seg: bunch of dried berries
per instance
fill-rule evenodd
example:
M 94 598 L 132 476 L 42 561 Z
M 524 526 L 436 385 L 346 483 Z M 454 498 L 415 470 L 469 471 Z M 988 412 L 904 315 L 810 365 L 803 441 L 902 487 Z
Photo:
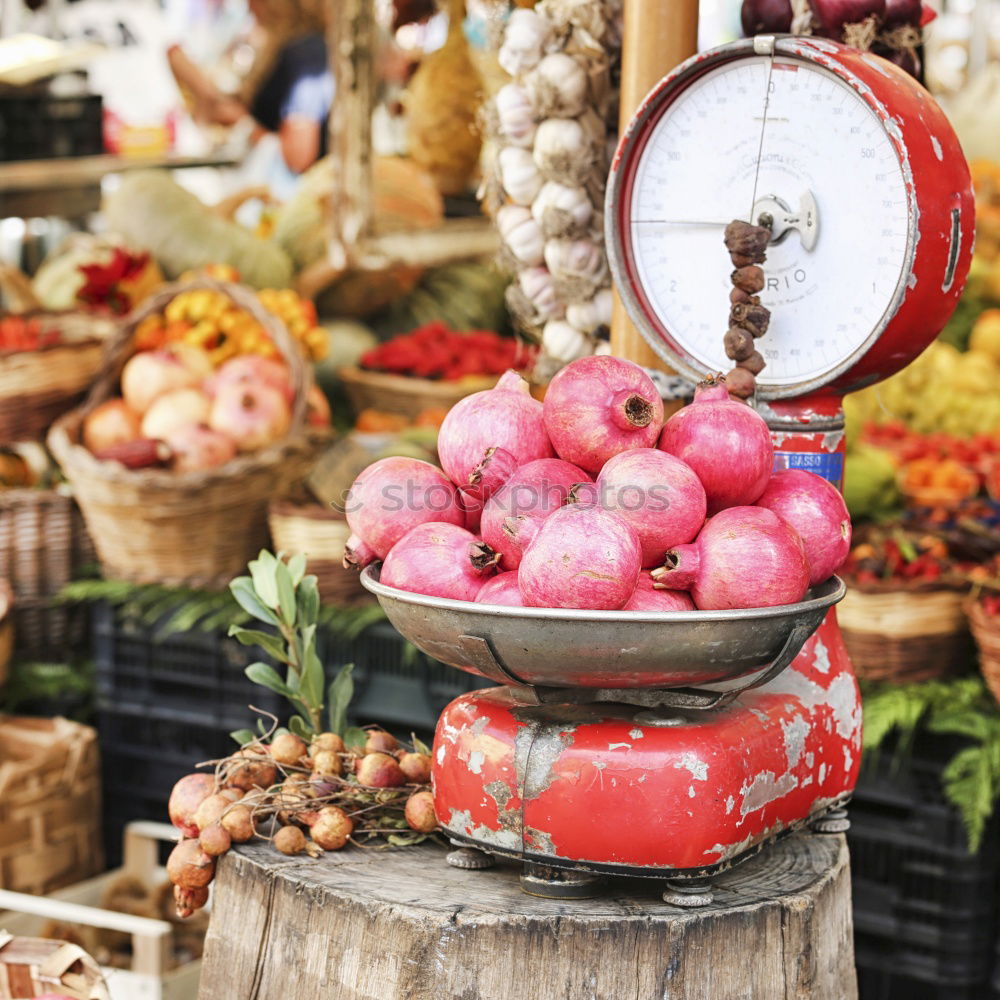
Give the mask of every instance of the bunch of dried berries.
M 733 286 L 730 298 L 729 328 L 724 339 L 726 356 L 737 364 L 726 376 L 726 386 L 731 395 L 744 399 L 749 398 L 756 390 L 756 377 L 764 368 L 765 362 L 753 341 L 764 335 L 769 325 L 770 313 L 760 302 L 759 293 L 765 285 L 764 271 L 760 265 L 765 261 L 765 251 L 771 236 L 770 229 L 734 219 L 725 229 L 725 243 L 735 269 L 730 276 Z

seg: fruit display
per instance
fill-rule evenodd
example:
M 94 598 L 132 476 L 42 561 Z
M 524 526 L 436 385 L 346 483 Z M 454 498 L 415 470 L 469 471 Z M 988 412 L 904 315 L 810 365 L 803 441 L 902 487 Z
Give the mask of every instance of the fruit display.
M 526 381 L 510 371 L 493 388 L 468 396 L 450 410 L 437 439 L 442 468 L 408 458 L 383 459 L 363 470 L 346 497 L 345 511 L 352 533 L 345 564 L 357 567 L 382 559 L 381 581 L 389 586 L 446 599 L 515 606 L 629 611 L 750 608 L 794 603 L 837 570 L 849 552 L 852 524 L 842 497 L 827 481 L 805 470 L 772 471 L 774 450 L 764 420 L 744 402 L 731 398 L 721 375 L 699 385 L 692 403 L 664 421 L 662 403 L 652 381 L 638 365 L 609 356 L 590 356 L 568 364 L 555 376 L 542 403 L 530 397 Z
M 362 354 L 359 365 L 367 370 L 451 381 L 474 375 L 499 375 L 511 368 L 523 369 L 529 366 L 534 356 L 534 349 L 517 340 L 488 331 L 455 332 L 441 322 L 434 321 L 390 340 Z
M 51 321 L 38 316 L 25 317 L 17 314 L 0 316 L 0 352 L 11 352 L 36 350 L 59 343 L 61 339 L 61 334 Z
M 262 325 L 248 312 L 237 305 L 224 292 L 201 288 L 180 292 L 161 313 L 151 315 L 142 320 L 136 331 L 136 345 L 143 350 L 152 350 L 177 342 L 201 348 L 214 367 L 232 358 L 246 354 L 255 354 L 268 358 L 278 358 L 279 351 Z M 317 323 L 315 306 L 291 289 L 265 289 L 258 292 L 259 301 L 266 310 L 281 319 L 302 349 L 304 356 L 314 361 L 322 359 L 327 351 L 327 334 Z
M 178 340 L 155 349 L 139 350 L 123 365 L 120 382 L 121 396 L 106 400 L 88 413 L 82 424 L 82 444 L 99 459 L 117 461 L 129 468 L 168 467 L 177 472 L 194 472 L 223 466 L 238 454 L 256 451 L 285 438 L 291 426 L 294 392 L 288 367 L 281 361 L 254 353 L 232 358 L 216 368 L 206 349 Z M 308 398 L 307 423 L 316 427 L 329 426 L 330 412 L 325 396 L 313 385 Z
M 865 539 L 852 548 L 843 567 L 844 576 L 854 585 L 864 587 L 875 584 L 914 585 L 962 585 L 972 565 L 955 559 L 947 542 L 936 533 L 922 532 L 897 524 L 866 533 Z

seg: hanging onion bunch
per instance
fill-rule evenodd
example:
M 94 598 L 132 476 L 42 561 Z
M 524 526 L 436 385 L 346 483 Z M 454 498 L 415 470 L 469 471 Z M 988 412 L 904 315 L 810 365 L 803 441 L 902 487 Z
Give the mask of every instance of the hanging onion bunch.
M 744 35 L 748 37 L 758 34 L 787 33 L 818 36 L 835 40 L 864 51 L 871 51 L 886 58 L 918 79 L 923 79 L 919 52 L 922 42 L 922 27 L 934 18 L 935 12 L 918 0 L 743 0 L 741 16 Z
M 543 351 L 536 365 L 536 376 L 544 381 L 573 359 L 608 350 L 604 338 L 611 320 L 611 285 L 603 239 L 603 206 L 606 177 L 617 136 L 617 92 L 621 37 L 621 0 L 541 0 L 534 9 L 517 8 L 510 15 L 497 56 L 501 66 L 513 79 L 498 91 L 486 114 L 486 129 L 497 148 L 492 174 L 480 192 L 501 233 L 503 263 L 516 276 L 507 293 L 508 305 L 520 328 L 541 340 Z

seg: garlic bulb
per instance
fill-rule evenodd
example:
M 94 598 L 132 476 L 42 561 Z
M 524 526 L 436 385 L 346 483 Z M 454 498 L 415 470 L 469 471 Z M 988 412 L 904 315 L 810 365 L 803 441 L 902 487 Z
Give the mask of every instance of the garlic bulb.
M 573 57 L 562 52 L 557 52 L 545 56 L 525 81 L 538 115 L 542 118 L 559 117 L 572 118 L 582 113 L 588 97 L 588 81 L 586 71 Z
M 556 279 L 598 281 L 603 275 L 606 266 L 604 254 L 601 248 L 590 239 L 549 239 L 544 246 L 544 259 L 547 268 Z
M 566 314 L 567 320 L 581 330 L 592 332 L 602 326 L 610 326 L 612 317 L 613 296 L 610 288 L 603 288 L 592 298 L 585 301 L 572 303 L 567 307 Z
M 566 364 L 591 354 L 593 346 L 591 341 L 586 335 L 564 320 L 552 320 L 544 325 L 542 336 L 542 347 L 549 356 L 562 364 Z
M 530 148 L 536 132 L 536 113 L 528 92 L 517 83 L 508 83 L 497 92 L 494 101 L 497 115 L 499 135 L 512 145 Z
M 531 205 L 532 215 L 542 228 L 543 233 L 547 238 L 567 235 L 585 230 L 593 214 L 593 206 L 585 189 L 578 187 L 572 187 L 550 180 L 543 185 Z
M 497 161 L 501 184 L 505 192 L 516 205 L 529 206 L 537 196 L 543 184 L 543 179 L 530 151 L 514 146 L 508 146 L 500 150 Z
M 560 317 L 563 311 L 563 305 L 558 295 L 552 275 L 543 267 L 534 267 L 522 271 L 518 278 L 520 288 L 538 316 L 542 319 L 546 320 Z
M 538 124 L 534 144 L 535 162 L 547 178 L 572 186 L 583 183 L 594 168 L 595 154 L 590 136 L 579 120 L 570 118 L 550 118 Z
M 540 228 L 527 208 L 514 205 L 506 205 L 497 210 L 496 221 L 502 239 L 507 248 L 517 261 L 526 266 L 538 266 L 543 262 L 544 240 Z
M 515 76 L 534 67 L 542 58 L 543 50 L 552 30 L 550 22 L 530 8 L 517 8 L 512 12 L 507 24 L 503 43 L 498 54 L 499 65 L 511 76 Z
M 612 355 L 612 350 L 610 342 L 603 340 L 598 340 L 596 346 L 594 347 L 593 354 L 598 356 L 605 355 Z

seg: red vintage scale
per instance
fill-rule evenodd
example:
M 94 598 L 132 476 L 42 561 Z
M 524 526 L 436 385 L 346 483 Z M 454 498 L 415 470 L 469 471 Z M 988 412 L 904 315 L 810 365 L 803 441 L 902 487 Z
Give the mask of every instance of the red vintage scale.
M 429 655 L 502 685 L 457 697 L 443 712 L 435 735 L 433 780 L 437 816 L 457 847 L 448 860 L 458 866 L 487 867 L 496 856 L 522 860 L 526 891 L 564 897 L 592 895 L 606 875 L 644 876 L 666 880 L 665 899 L 678 905 L 703 905 L 711 899 L 709 878 L 793 829 L 840 832 L 861 759 L 861 707 L 858 689 L 832 607 L 844 592 L 836 577 L 813 589 L 800 605 L 732 612 L 633 613 L 497 608 L 431 598 L 384 587 L 371 566 L 363 577 L 399 630 Z M 899 371 L 931 342 L 952 313 L 965 281 L 973 248 L 974 207 L 969 173 L 957 139 L 937 104 L 911 77 L 880 58 L 823 39 L 763 36 L 710 50 L 683 63 L 649 93 L 620 142 L 609 180 L 605 222 L 615 284 L 633 321 L 664 362 L 692 381 L 731 367 L 722 348 L 731 267 L 721 239 L 724 225 L 735 217 L 765 223 L 772 230 L 762 302 L 772 311 L 771 327 L 758 345 L 767 361 L 754 402 L 772 429 L 778 467 L 807 468 L 841 485 L 844 459 L 843 395 Z

